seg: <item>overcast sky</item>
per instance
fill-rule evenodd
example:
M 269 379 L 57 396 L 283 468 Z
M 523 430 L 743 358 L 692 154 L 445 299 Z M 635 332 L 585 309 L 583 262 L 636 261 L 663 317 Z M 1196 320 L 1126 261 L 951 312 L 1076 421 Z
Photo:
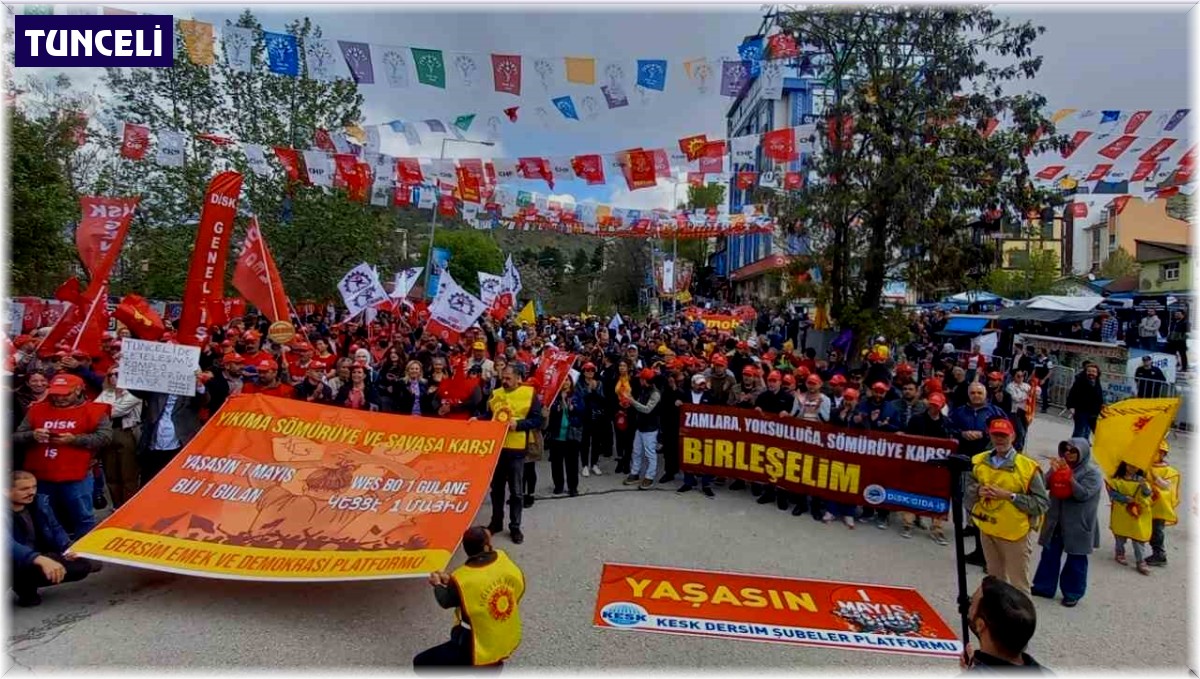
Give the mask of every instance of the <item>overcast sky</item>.
M 762 18 L 761 5 L 664 7 L 633 11 L 630 7 L 551 9 L 534 6 L 504 9 L 448 9 L 290 5 L 253 7 L 267 30 L 281 31 L 287 22 L 306 14 L 322 27 L 325 37 L 368 43 L 413 46 L 464 52 L 635 59 L 660 57 L 676 64 L 699 56 L 733 56 L 743 37 L 756 33 Z M 1188 107 L 1188 66 L 1187 5 L 1139 6 L 1135 10 L 1080 6 L 1057 10 L 997 4 L 996 12 L 1020 20 L 1030 20 L 1047 28 L 1034 50 L 1045 58 L 1040 74 L 1029 86 L 1047 96 L 1051 110 L 1063 107 L 1106 109 L 1172 109 Z M 630 91 L 630 107 L 609 112 L 602 107 L 597 121 L 567 121 L 547 102 L 552 93 L 542 100 L 550 111 L 548 130 L 533 112 L 536 100 L 527 95 L 518 103 L 492 92 L 473 95 L 421 86 L 406 90 L 363 85 L 365 124 L 382 124 L 392 120 L 445 119 L 472 112 L 479 115 L 467 136 L 484 139 L 486 119 L 515 103 L 521 104 L 520 123 L 502 125 L 502 143 L 494 149 L 448 143 L 447 156 L 548 156 L 611 152 L 636 146 L 659 148 L 671 145 L 680 137 L 701 133 L 724 137 L 727 98 L 698 96 L 670 79 L 683 74 L 672 70 L 664 94 L 653 93 L 646 103 Z M 632 193 L 614 184 L 592 190 L 575 180 L 556 184 L 555 192 L 602 200 L 629 207 L 665 207 L 671 200 L 672 186 Z M 234 17 L 241 8 L 209 5 L 114 5 L 122 8 L 187 16 L 221 25 Z M 383 152 L 397 155 L 412 154 L 402 136 L 383 131 Z M 427 134 L 419 155 L 436 157 L 441 149 L 440 136 Z M 70 75 L 80 82 L 94 82 L 96 75 L 75 69 Z M 526 94 L 533 89 L 531 73 L 524 73 Z M 535 189 L 545 193 L 545 184 L 530 184 Z

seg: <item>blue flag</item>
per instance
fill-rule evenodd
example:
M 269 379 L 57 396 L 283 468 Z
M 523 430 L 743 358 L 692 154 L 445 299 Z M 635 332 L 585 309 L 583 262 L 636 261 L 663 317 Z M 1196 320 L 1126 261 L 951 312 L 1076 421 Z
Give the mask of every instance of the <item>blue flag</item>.
M 264 32 L 265 47 L 267 53 L 269 70 L 274 73 L 296 77 L 299 73 L 298 47 L 295 36 L 287 34 Z
M 564 96 L 552 99 L 552 102 L 561 113 L 565 117 L 570 119 L 579 120 L 575 106 L 570 96 Z
M 667 64 L 666 60 L 638 60 L 637 65 L 637 85 L 650 90 L 663 91 L 665 88 L 665 83 L 667 72 Z
M 393 132 L 398 133 L 403 133 L 405 128 L 405 123 L 400 120 L 394 120 L 387 123 L 387 125 L 391 128 Z
M 429 289 L 425 297 L 432 298 L 436 296 L 439 287 L 441 275 L 447 268 L 450 257 L 450 251 L 446 249 L 434 247 L 432 253 L 432 259 L 429 263 L 430 268 L 429 283 Z M 437 206 L 433 207 L 436 211 Z
M 762 36 L 754 36 L 745 40 L 739 45 L 738 50 L 740 57 L 743 61 L 750 62 L 750 76 L 753 78 L 758 76 L 760 72 L 764 41 Z
M 1121 111 L 1117 110 L 1104 110 L 1102 113 L 1102 117 L 1100 124 L 1119 121 Z

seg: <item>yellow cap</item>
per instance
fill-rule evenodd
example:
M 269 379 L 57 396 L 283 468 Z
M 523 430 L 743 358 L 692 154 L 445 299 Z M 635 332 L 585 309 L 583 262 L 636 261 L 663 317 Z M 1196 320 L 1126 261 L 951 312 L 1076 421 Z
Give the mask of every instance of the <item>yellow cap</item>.
M 1160 442 L 1159 446 L 1159 450 L 1163 452 L 1169 452 L 1170 448 L 1169 444 L 1166 439 L 1165 439 Z
M 486 350 L 486 344 L 482 341 L 477 341 L 473 343 L 472 348 L 474 350 Z
M 664 355 L 668 353 L 668 348 L 664 345 L 660 345 L 657 351 L 658 355 Z

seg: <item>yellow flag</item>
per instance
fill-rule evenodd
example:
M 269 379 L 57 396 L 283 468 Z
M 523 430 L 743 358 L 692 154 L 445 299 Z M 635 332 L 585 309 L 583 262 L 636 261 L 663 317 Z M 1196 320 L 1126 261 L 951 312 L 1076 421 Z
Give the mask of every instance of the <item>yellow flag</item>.
M 356 140 L 360 145 L 365 144 L 367 138 L 365 130 L 357 124 L 351 124 L 345 127 L 345 131 L 348 136 Z
M 532 325 L 536 323 L 536 316 L 534 302 L 531 300 L 524 306 L 517 316 L 517 322 L 526 323 Z
M 1157 399 L 1126 399 L 1103 408 L 1095 432 L 1093 448 L 1094 456 L 1107 477 L 1113 476 L 1120 462 L 1124 461 L 1143 470 L 1150 470 L 1160 443 L 1169 431 L 1181 402 L 1179 398 L 1161 398 Z
M 180 30 L 190 61 L 194 64 L 204 66 L 211 66 L 214 62 L 214 36 L 212 24 L 193 20 L 180 20 L 179 24 Z
M 1059 121 L 1077 111 L 1079 109 L 1071 108 L 1064 108 L 1058 110 L 1052 115 L 1051 120 L 1052 123 L 1058 123 Z
M 571 83 L 591 85 L 595 85 L 595 59 L 588 57 L 566 57 L 565 61 L 566 75 L 567 81 Z

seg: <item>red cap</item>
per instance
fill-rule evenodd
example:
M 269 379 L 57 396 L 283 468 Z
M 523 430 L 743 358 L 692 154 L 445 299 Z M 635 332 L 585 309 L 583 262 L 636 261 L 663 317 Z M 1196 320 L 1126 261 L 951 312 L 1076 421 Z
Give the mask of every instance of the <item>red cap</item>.
M 932 377 L 925 380 L 922 388 L 926 394 L 937 393 L 943 392 L 944 388 L 941 378 Z
M 834 375 L 829 382 L 831 386 L 845 385 L 846 381 L 845 376 L 839 373 Z
M 310 360 L 306 370 L 325 371 L 328 367 L 328 365 L 324 359 L 315 358 Z
M 782 382 L 782 374 L 777 370 L 772 370 L 767 376 L 767 381 Z
M 994 371 L 988 374 L 988 379 L 992 381 L 999 381 L 1003 382 L 1004 378 L 1003 374 L 997 371 Z
M 742 375 L 745 376 L 753 376 L 757 375 L 757 370 L 753 365 L 748 365 L 743 368 Z
M 595 371 L 596 367 L 594 363 L 587 362 L 582 365 L 582 371 Z
M 796 386 L 796 380 L 791 374 L 783 375 L 782 381 L 784 385 L 793 388 Z
M 940 392 L 934 392 L 927 397 L 927 402 L 935 405 L 939 408 L 946 406 L 946 397 Z
M 239 354 L 231 351 L 223 355 L 222 362 L 225 365 L 231 365 L 237 363 L 245 364 L 245 358 Z
M 359 350 L 360 346 L 356 344 L 352 344 L 349 348 L 349 353 L 352 354 L 356 353 Z
M 815 374 L 810 374 L 806 379 L 806 384 L 811 385 L 819 385 L 824 384 L 820 376 Z
M 843 395 L 844 399 L 852 401 L 859 399 L 860 395 L 858 390 L 851 388 L 849 388 L 844 391 Z
M 257 371 L 277 370 L 278 366 L 277 362 L 272 358 L 262 358 L 256 365 Z
M 795 372 L 796 376 L 802 379 L 806 379 L 811 375 L 811 370 L 806 366 L 799 366 Z
M 739 350 L 748 350 L 750 345 L 745 341 L 739 341 L 735 347 Z
M 988 434 L 1001 434 L 1009 436 L 1014 436 L 1014 429 L 1013 424 L 1007 419 L 1001 418 L 997 418 L 988 423 Z
M 874 362 L 876 363 L 881 362 L 884 360 L 881 354 L 875 351 L 873 351 L 868 354 L 867 360 L 870 362 Z
M 293 349 L 298 352 L 313 351 L 313 347 L 307 342 L 302 341 L 293 345 Z
M 910 375 L 915 372 L 915 368 L 911 364 L 907 363 L 902 363 L 896 367 L 896 373 L 899 374 Z
M 82 379 L 76 375 L 64 373 L 59 373 L 50 381 L 47 393 L 50 395 L 69 395 L 77 389 L 83 388 L 84 384 Z
M 888 385 L 883 382 L 875 382 L 871 388 L 873 392 L 881 394 L 888 392 Z
M 650 381 L 654 379 L 658 375 L 653 369 L 649 368 L 644 368 L 638 373 L 638 377 L 643 380 Z
M 722 354 L 715 354 L 711 360 L 711 364 L 714 366 L 726 367 L 728 364 L 728 359 Z
M 247 341 L 259 341 L 261 338 L 261 334 L 254 330 L 249 330 L 244 333 L 244 339 Z

